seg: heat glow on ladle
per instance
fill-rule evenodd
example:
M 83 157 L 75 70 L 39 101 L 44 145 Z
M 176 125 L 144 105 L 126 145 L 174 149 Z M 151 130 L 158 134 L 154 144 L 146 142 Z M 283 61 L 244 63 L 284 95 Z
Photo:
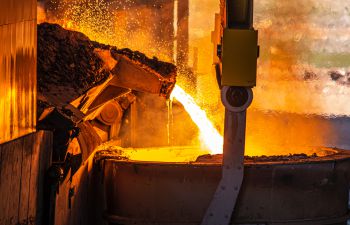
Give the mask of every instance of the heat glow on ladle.
M 221 154 L 223 145 L 223 138 L 221 134 L 217 130 L 209 119 L 205 111 L 198 106 L 192 96 L 187 93 L 179 86 L 175 85 L 170 97 L 171 99 L 175 99 L 174 98 L 182 104 L 187 112 L 190 116 L 193 121 L 199 129 L 200 133 L 200 138 L 203 144 L 207 147 L 211 154 Z

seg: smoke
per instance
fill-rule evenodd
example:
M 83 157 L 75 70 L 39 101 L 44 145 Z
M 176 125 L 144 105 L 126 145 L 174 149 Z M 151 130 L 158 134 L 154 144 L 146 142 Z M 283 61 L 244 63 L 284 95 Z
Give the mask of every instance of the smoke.
M 258 76 L 257 85 L 254 89 L 254 99 L 252 108 L 264 111 L 275 111 L 291 113 L 330 116 L 339 116 L 350 115 L 350 105 L 346 104 L 350 91 L 350 82 L 340 85 L 331 79 L 330 74 L 335 71 L 345 75 L 350 71 L 350 44 L 350 2 L 325 0 L 318 1 L 311 0 L 282 1 L 276 0 L 255 1 L 254 18 L 255 28 L 259 30 L 260 57 L 258 61 Z M 215 83 L 215 78 L 212 74 L 211 61 L 213 50 L 210 33 L 214 26 L 214 13 L 218 12 L 219 0 L 208 0 L 204 1 L 191 1 L 190 26 L 190 42 L 191 50 L 195 47 L 199 47 L 198 82 L 199 103 L 204 107 L 215 110 L 220 103 L 218 89 Z M 316 75 L 311 79 L 307 79 L 310 74 Z
M 348 137 L 344 130 L 339 130 L 339 124 L 347 120 L 342 116 L 350 116 L 350 104 L 348 104 L 350 93 L 349 73 L 350 69 L 349 52 L 350 44 L 350 2 L 325 0 L 318 1 L 312 0 L 281 1 L 276 0 L 261 0 L 255 2 L 254 16 L 255 28 L 259 30 L 260 57 L 258 61 L 258 74 L 257 85 L 254 89 L 254 99 L 248 114 L 247 133 L 247 155 L 295 153 L 302 151 L 300 146 L 342 146 Z M 211 73 L 212 48 L 209 31 L 213 30 L 214 13 L 218 12 L 218 0 L 208 0 L 203 3 L 192 1 L 190 21 L 190 27 L 191 41 L 190 46 L 199 47 L 198 91 L 197 102 L 203 106 L 223 133 L 223 120 L 224 110 L 220 103 L 218 87 Z M 331 78 L 334 73 L 342 75 L 339 81 Z M 212 15 L 212 20 L 206 24 L 207 20 L 199 19 L 208 17 Z M 216 7 L 205 7 L 215 4 Z
M 261 52 L 259 60 L 258 84 L 255 90 L 255 99 L 252 107 L 263 110 L 272 110 L 302 114 L 312 114 L 328 116 L 335 116 L 350 115 L 350 106 L 346 104 L 350 91 L 350 85 L 340 85 L 332 80 L 329 74 L 334 70 L 344 74 L 350 70 L 349 53 L 349 42 L 350 16 L 349 11 L 350 3 L 326 0 L 319 1 L 311 0 L 284 1 L 270 0 L 263 0 L 256 3 L 255 16 L 255 27 L 259 29 Z

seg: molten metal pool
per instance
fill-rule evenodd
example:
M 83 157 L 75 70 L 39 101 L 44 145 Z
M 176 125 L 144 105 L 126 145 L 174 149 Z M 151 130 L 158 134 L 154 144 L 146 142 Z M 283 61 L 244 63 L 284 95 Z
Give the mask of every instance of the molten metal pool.
M 260 158 L 247 158 L 245 165 L 245 172 L 243 184 L 232 220 L 232 224 L 244 224 L 327 225 L 346 224 L 348 217 L 348 212 L 350 157 L 350 151 L 332 149 L 321 149 L 316 155 L 302 158 L 286 158 L 279 160 L 257 160 Z M 215 162 L 157 162 L 130 160 L 119 154 L 112 154 L 109 150 L 108 154 L 97 154 L 97 159 L 104 167 L 105 191 L 107 201 L 106 220 L 111 224 L 135 224 L 182 225 L 187 224 L 192 225 L 199 224 L 212 198 L 221 177 L 221 163 Z

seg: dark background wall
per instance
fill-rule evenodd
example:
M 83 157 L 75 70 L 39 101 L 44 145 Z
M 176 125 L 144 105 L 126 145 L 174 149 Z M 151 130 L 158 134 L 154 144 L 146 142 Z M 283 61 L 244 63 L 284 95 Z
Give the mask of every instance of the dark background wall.
M 0 225 L 42 225 L 43 201 L 44 175 L 50 164 L 51 160 L 52 136 L 51 132 L 46 132 L 40 131 L 0 145 Z

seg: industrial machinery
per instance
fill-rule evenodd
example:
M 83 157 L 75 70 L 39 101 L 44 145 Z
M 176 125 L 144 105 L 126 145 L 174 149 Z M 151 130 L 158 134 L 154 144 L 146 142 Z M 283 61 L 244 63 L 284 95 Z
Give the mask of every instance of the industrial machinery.
M 257 38 L 257 32 L 253 27 L 253 0 L 225 0 L 221 4 L 220 32 L 216 35 L 221 37 L 216 49 L 219 60 L 216 62 L 218 82 L 221 88 L 221 96 L 222 102 L 225 107 L 225 116 L 222 177 L 209 207 L 201 224 L 204 225 L 228 225 L 238 197 L 243 179 L 245 139 L 246 119 L 246 111 L 253 99 L 253 94 L 251 88 L 256 85 L 256 75 L 258 51 Z
M 148 58 L 143 54 L 134 52 L 128 49 L 119 49 L 93 42 L 81 33 L 66 30 L 56 24 L 43 23 L 38 26 L 39 52 L 39 64 L 38 68 L 39 80 L 39 112 L 40 116 L 38 125 L 42 129 L 49 129 L 54 130 L 55 137 L 54 141 L 53 162 L 64 162 L 67 152 L 73 155 L 82 154 L 85 161 L 99 144 L 119 137 L 123 114 L 135 100 L 135 92 L 155 94 L 155 96 L 169 96 L 175 84 L 176 76 L 176 67 L 171 64 Z M 67 57 L 67 51 L 74 55 L 84 55 L 81 57 Z M 54 55 L 55 61 L 47 60 L 47 55 Z M 65 40 L 64 44 L 60 43 L 60 39 Z M 60 48 L 51 46 L 61 46 Z
M 246 111 L 253 99 L 252 89 L 256 84 L 257 59 L 259 54 L 258 33 L 253 27 L 253 0 L 221 0 L 221 13 L 216 16 L 215 30 L 212 34 L 212 41 L 214 45 L 214 63 L 221 92 L 222 103 L 225 107 L 224 147 L 223 162 L 198 161 L 187 163 L 136 161 L 121 157 L 119 153 L 107 152 L 108 157 L 101 153 L 94 159 L 96 168 L 101 168 L 101 173 L 94 171 L 93 176 L 102 175 L 101 182 L 92 182 L 93 195 L 100 190 L 106 197 L 94 200 L 102 211 L 106 208 L 104 219 L 111 224 L 133 225 L 199 225 L 257 224 L 272 225 L 344 225 L 348 217 L 350 153 L 336 149 L 318 149 L 314 151 L 320 156 L 313 158 L 256 162 L 244 160 L 245 143 Z M 45 28 L 38 31 L 51 31 L 38 36 L 52 36 L 67 37 L 69 41 L 77 39 L 79 43 L 86 43 L 86 54 L 90 54 L 101 65 L 93 72 L 99 76 L 101 71 L 107 72 L 104 80 L 91 83 L 83 93 L 68 94 L 70 83 L 64 83 L 65 92 L 57 95 L 54 87 L 62 84 L 52 83 L 53 79 L 46 80 L 42 98 L 55 107 L 46 109 L 39 124 L 50 125 L 55 122 L 55 135 L 65 134 L 62 142 L 54 146 L 54 157 L 65 160 L 58 169 L 66 170 L 71 169 L 70 176 L 75 172 L 81 161 L 86 161 L 97 145 L 118 136 L 123 113 L 135 99 L 135 92 L 146 92 L 168 97 L 174 86 L 176 75 L 176 68 L 125 50 L 120 50 L 90 42 L 80 35 L 66 31 L 52 25 L 44 24 Z M 52 188 L 49 191 L 48 220 L 52 225 L 55 213 L 56 189 L 62 179 L 60 173 L 65 172 L 53 167 L 49 172 L 50 178 L 57 178 L 48 181 Z M 66 68 L 69 73 L 77 73 L 76 63 L 62 53 L 63 63 L 73 65 Z M 40 70 L 52 76 L 55 72 L 50 65 Z M 78 51 L 73 42 L 67 44 L 66 51 Z M 69 202 L 73 199 L 74 189 L 69 188 Z M 177 147 L 180 152 L 197 150 Z M 82 158 L 77 164 L 75 155 Z M 71 208 L 80 208 L 73 203 Z M 67 195 L 62 195 L 58 197 L 66 199 Z M 47 45 L 52 45 L 53 38 Z M 155 64 L 163 65 L 160 69 Z M 79 127 L 71 130 L 66 128 Z M 71 90 L 77 90 L 73 85 Z M 69 139 L 69 146 L 65 141 Z
M 128 49 L 119 49 L 93 42 L 82 33 L 66 30 L 56 24 L 43 23 L 38 25 L 39 59 L 38 69 L 39 81 L 39 107 L 40 117 L 38 123 L 38 129 L 52 130 L 54 138 L 53 144 L 52 165 L 47 172 L 45 189 L 45 224 L 54 224 L 55 218 L 55 203 L 60 183 L 66 178 L 72 178 L 82 165 L 94 152 L 97 146 L 112 139 L 120 139 L 122 122 L 125 111 L 129 111 L 136 98 L 136 93 L 147 93 L 163 97 L 169 96 L 175 84 L 176 76 L 176 67 L 169 63 L 162 62 L 155 58 L 151 59 L 141 53 L 132 51 Z M 49 61 L 50 56 L 55 59 Z
M 316 154 L 323 157 L 308 158 L 304 160 L 248 161 L 244 161 L 246 111 L 253 99 L 252 89 L 256 84 L 257 59 L 259 55 L 258 36 L 253 27 L 253 0 L 221 0 L 221 15 L 216 15 L 216 28 L 212 35 L 215 50 L 214 63 L 221 92 L 221 98 L 225 108 L 224 149 L 222 162 L 212 162 L 170 163 L 135 161 L 108 156 L 97 160 L 103 171 L 104 184 L 107 208 L 105 218 L 110 224 L 167 225 L 226 225 L 230 224 L 279 225 L 345 225 L 349 215 L 348 209 L 350 156 L 348 152 L 336 149 L 316 149 Z
M 156 57 L 150 58 L 139 52 L 107 45 L 91 40 L 80 32 L 64 29 L 61 25 L 45 23 L 36 26 L 35 1 L 19 0 L 14 1 L 0 0 L 0 29 L 1 51 L 0 78 L 7 84 L 0 99 L 1 106 L 8 107 L 0 121 L 12 135 L 3 135 L 7 143 L 0 145 L 0 224 L 75 225 L 79 224 L 144 225 L 346 225 L 350 217 L 349 203 L 350 175 L 350 151 L 326 147 L 311 147 L 303 145 L 301 151 L 286 143 L 282 149 L 285 154 L 290 149 L 301 154 L 271 156 L 245 156 L 245 135 L 247 110 L 253 99 L 252 89 L 256 84 L 257 59 L 259 55 L 258 34 L 253 27 L 253 0 L 221 0 L 221 13 L 216 15 L 215 31 L 211 34 L 214 47 L 214 65 L 225 111 L 224 139 L 191 96 L 176 85 L 177 71 L 185 71 L 173 64 L 159 61 Z M 132 23 L 147 16 L 158 24 L 155 29 L 143 26 L 169 43 L 165 50 L 171 57 L 175 49 L 186 51 L 173 57 L 178 64 L 187 66 L 189 0 L 136 0 L 137 4 L 151 6 L 151 14 L 141 12 Z M 210 149 L 212 153 L 220 152 L 223 143 L 224 154 L 210 155 L 198 146 L 186 146 L 180 142 L 171 142 L 172 121 L 180 110 L 165 102 L 171 91 L 192 118 L 181 117 L 181 128 L 172 133 L 180 133 L 189 130 L 191 119 L 200 128 L 203 141 L 212 141 Z M 152 146 L 155 142 L 143 143 L 147 134 L 154 139 L 159 138 L 157 132 L 168 135 L 163 143 L 157 142 L 161 148 Z M 36 110 L 40 116 L 36 129 L 50 130 L 32 134 L 36 120 Z M 92 2 L 101 3 L 101 0 L 76 1 L 85 6 Z M 23 139 L 21 131 L 22 126 L 30 128 Z M 101 23 L 117 15 L 107 11 L 111 17 L 103 17 Z M 262 138 L 273 140 L 267 133 L 262 132 Z M 90 28 L 90 20 L 95 19 L 93 14 L 87 13 Z M 303 77 L 311 82 L 313 73 Z M 269 117 L 263 117 L 269 125 L 273 124 Z M 276 5 L 287 4 L 287 1 L 276 1 Z M 130 0 L 105 0 L 122 3 Z M 82 12 L 72 7 L 72 11 L 77 15 Z M 348 123 L 342 133 L 349 133 Z M 278 120 L 284 120 L 285 114 L 280 114 Z M 70 19 L 61 18 L 67 24 L 71 23 Z M 192 139 L 185 133 L 184 140 Z M 158 160 L 164 152 L 164 161 Z M 143 124 L 153 125 L 151 130 Z M 317 126 L 327 130 L 329 126 Z M 38 110 L 34 106 L 37 98 Z M 7 119 L 11 122 L 3 123 Z

